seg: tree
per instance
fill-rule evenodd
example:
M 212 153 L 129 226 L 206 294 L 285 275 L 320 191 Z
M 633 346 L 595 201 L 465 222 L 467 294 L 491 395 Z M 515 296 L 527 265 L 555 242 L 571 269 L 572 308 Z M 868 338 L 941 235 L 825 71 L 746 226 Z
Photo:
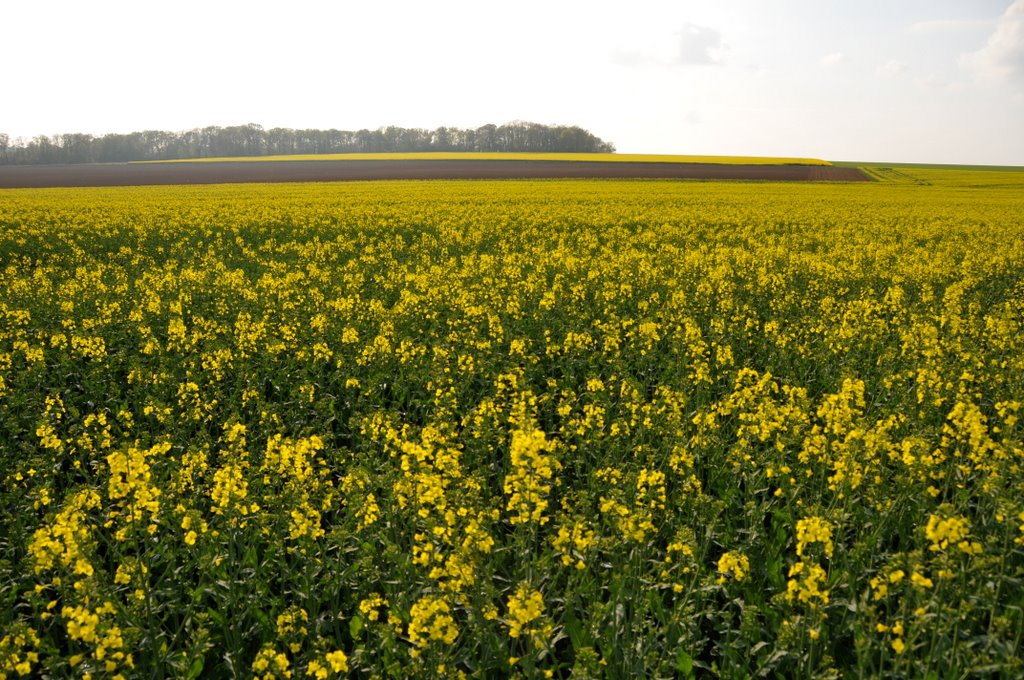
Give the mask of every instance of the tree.
M 439 127 L 431 133 L 430 140 L 430 149 L 436 151 L 452 151 L 452 137 L 447 127 Z
M 498 151 L 496 137 L 497 139 L 497 127 L 492 124 L 487 124 L 476 129 L 475 134 L 475 142 L 474 146 L 476 151 L 487 152 Z
M 12 142 L 7 134 L 0 135 L 0 163 L 12 164 L 103 162 L 280 154 L 306 154 L 372 152 L 460 151 L 577 152 L 614 152 L 614 147 L 579 127 L 547 126 L 521 120 L 499 126 L 487 124 L 475 129 L 440 127 L 434 130 L 393 126 L 355 131 L 276 128 L 265 130 L 256 123 L 227 127 L 210 126 L 179 132 L 152 130 L 122 134 L 107 134 L 100 137 L 75 133 L 36 137 L 27 142 L 19 139 Z

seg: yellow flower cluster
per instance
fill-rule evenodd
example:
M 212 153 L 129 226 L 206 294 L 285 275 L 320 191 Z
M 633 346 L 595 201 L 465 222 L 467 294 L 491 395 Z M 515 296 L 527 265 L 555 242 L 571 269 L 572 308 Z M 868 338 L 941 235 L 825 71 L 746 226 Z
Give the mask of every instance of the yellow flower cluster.
M 539 620 L 544 614 L 544 600 L 542 594 L 525 583 L 520 583 L 514 592 L 509 596 L 507 601 L 509 636 L 514 639 L 521 637 L 525 633 L 532 637 L 547 630 L 532 624 Z
M 572 566 L 578 570 L 586 569 L 586 559 L 589 551 L 596 543 L 596 536 L 594 531 L 588 527 L 584 521 L 576 521 L 571 524 L 566 521 L 559 525 L 557 533 L 552 540 L 552 545 L 559 555 L 561 561 L 564 566 Z
M 717 580 L 719 585 L 723 585 L 730 577 L 736 581 L 742 581 L 750 571 L 750 566 L 748 557 L 741 552 L 727 551 L 720 556 L 717 565 L 717 572 L 722 575 Z
M 293 653 L 298 652 L 301 647 L 301 641 L 308 633 L 309 616 L 305 609 L 293 606 L 277 616 L 276 621 L 276 627 L 279 640 L 290 640 L 287 644 Z
M 210 491 L 210 497 L 214 504 L 212 508 L 213 513 L 222 514 L 231 510 L 235 510 L 244 516 L 250 513 L 250 506 L 243 502 L 248 497 L 249 483 L 245 478 L 243 466 L 238 464 L 228 464 L 216 470 L 213 479 L 214 484 Z
M 983 548 L 979 542 L 966 540 L 970 537 L 970 523 L 965 517 L 944 517 L 931 514 L 925 527 L 925 535 L 931 543 L 928 549 L 934 552 L 946 550 L 950 545 L 954 545 L 962 552 L 969 554 L 979 554 Z
M 0 639 L 0 680 L 4 679 L 15 674 L 20 677 L 29 676 L 38 662 L 40 657 L 36 649 L 39 643 L 39 637 L 33 629 L 22 623 L 14 626 Z
M 124 651 L 126 647 L 120 627 L 109 620 L 115 613 L 115 608 L 112 602 L 108 601 L 94 610 L 84 605 L 67 606 L 61 609 L 61 618 L 65 621 L 68 637 L 73 641 L 87 645 L 92 651 L 91 656 L 102 668 L 107 673 L 113 675 L 121 675 L 116 671 L 133 669 L 135 665 L 133 655 Z M 77 665 L 74 661 L 74 656 L 71 665 Z
M 655 523 L 658 517 L 665 509 L 667 494 L 665 487 L 666 477 L 663 472 L 642 468 L 635 473 L 635 480 L 629 489 L 628 481 L 620 470 L 613 468 L 603 468 L 596 471 L 596 478 L 605 485 L 605 489 L 608 495 L 600 495 L 598 509 L 617 529 L 624 540 L 641 542 L 657 530 Z
M 348 657 L 342 650 L 336 650 L 325 655 L 333 673 L 342 673 L 348 671 Z
M 890 626 L 885 624 L 880 623 L 876 625 L 876 632 L 882 634 L 889 633 L 891 638 L 890 646 L 897 655 L 901 655 L 905 653 L 907 647 L 904 638 L 905 630 L 902 621 L 898 620 Z
M 828 521 L 815 516 L 797 520 L 797 541 L 796 552 L 798 556 L 804 556 L 807 546 L 817 543 L 822 545 L 825 556 L 831 558 L 833 554 L 834 546 L 832 538 L 833 527 Z
M 544 432 L 539 430 L 518 430 L 513 431 L 510 447 L 510 468 L 505 477 L 504 490 L 508 498 L 506 508 L 512 515 L 510 520 L 514 525 L 533 522 L 543 525 L 550 519 L 544 514 L 548 506 L 548 499 L 553 483 L 553 478 L 560 466 L 552 454 L 554 444 L 547 439 Z
M 380 595 L 374 595 L 360 601 L 359 606 L 359 611 L 371 621 L 377 621 L 380 617 L 380 608 L 388 606 L 388 601 Z
M 99 507 L 101 503 L 100 495 L 94 490 L 84 489 L 69 497 L 64 506 L 56 515 L 52 524 L 48 527 L 43 527 L 36 530 L 29 545 L 29 552 L 34 562 L 34 569 L 37 574 L 62 566 L 73 568 L 74 573 L 90 577 L 93 573 L 93 567 L 89 559 L 89 552 L 92 547 L 91 536 L 92 525 L 88 516 L 89 511 Z
M 275 680 L 292 677 L 291 663 L 287 655 L 274 649 L 273 645 L 265 645 L 257 655 L 251 666 L 254 676 L 262 680 Z
M 786 600 L 791 602 L 795 600 L 808 604 L 811 608 L 815 608 L 821 604 L 829 604 L 829 591 L 821 587 L 827 581 L 827 575 L 824 569 L 816 564 L 799 561 L 794 564 L 788 572 L 789 580 L 787 581 Z
M 151 534 L 156 530 L 155 520 L 160 508 L 159 498 L 162 491 L 152 483 L 152 475 L 148 458 L 166 455 L 172 446 L 165 442 L 144 450 L 129 446 L 127 450 L 114 452 L 106 457 L 110 473 L 108 485 L 108 496 L 111 501 L 117 501 L 122 504 L 125 523 L 129 525 L 148 519 L 150 523 L 148 529 Z M 116 536 L 119 541 L 125 539 L 127 527 L 118 530 Z M 112 511 L 107 517 L 118 516 L 119 511 Z
M 425 595 L 415 602 L 410 609 L 410 620 L 407 633 L 410 641 L 417 646 L 424 646 L 433 641 L 438 641 L 448 645 L 453 644 L 458 636 L 459 632 L 454 620 L 449 602 L 443 597 L 432 595 Z

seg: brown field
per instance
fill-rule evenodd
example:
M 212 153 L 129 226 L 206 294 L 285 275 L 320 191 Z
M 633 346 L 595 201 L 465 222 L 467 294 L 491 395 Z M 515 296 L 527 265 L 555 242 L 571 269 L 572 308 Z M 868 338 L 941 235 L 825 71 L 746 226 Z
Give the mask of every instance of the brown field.
M 410 179 L 629 178 L 716 180 L 784 181 L 871 181 L 856 168 L 797 165 L 743 165 L 630 162 L 616 163 L 581 161 L 397 160 L 314 160 L 309 161 L 239 162 L 122 163 L 24 166 L 0 166 L 0 188 L 20 188 L 200 184 L 254 182 L 302 182 Z

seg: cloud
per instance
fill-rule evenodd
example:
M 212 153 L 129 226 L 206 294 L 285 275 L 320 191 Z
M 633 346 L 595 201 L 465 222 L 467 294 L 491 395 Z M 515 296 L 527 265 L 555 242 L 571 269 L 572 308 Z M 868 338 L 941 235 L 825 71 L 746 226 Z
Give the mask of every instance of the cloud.
M 687 65 L 705 65 L 720 64 L 724 55 L 724 47 L 720 32 L 712 28 L 686 23 L 678 33 L 677 52 L 675 58 L 675 63 Z
M 924 34 L 935 33 L 947 33 L 988 28 L 995 25 L 995 21 L 987 19 L 936 19 L 916 22 L 910 25 L 908 30 L 912 33 Z
M 982 80 L 1004 82 L 1019 80 L 1024 81 L 1024 0 L 1015 0 L 999 19 L 985 46 L 974 52 L 962 54 L 959 61 L 961 66 L 977 75 Z
M 899 76 L 909 71 L 910 67 L 905 63 L 892 58 L 878 68 L 878 73 L 884 76 L 891 77 Z
M 613 64 L 631 68 L 654 66 L 661 67 L 716 65 L 722 64 L 727 48 L 718 29 L 686 23 L 676 31 L 665 31 L 659 35 L 649 36 L 641 47 L 633 46 L 613 50 L 608 54 Z
M 947 93 L 954 94 L 964 92 L 966 88 L 966 84 L 961 81 L 952 81 L 936 73 L 930 73 L 913 79 L 913 82 L 917 87 L 928 90 L 936 90 Z
M 612 63 L 621 66 L 630 68 L 641 67 L 655 64 L 656 60 L 651 55 L 640 50 L 630 50 L 616 49 L 609 52 L 609 57 Z
M 840 52 L 833 52 L 823 56 L 819 63 L 823 66 L 833 66 L 845 61 L 846 57 L 844 53 Z

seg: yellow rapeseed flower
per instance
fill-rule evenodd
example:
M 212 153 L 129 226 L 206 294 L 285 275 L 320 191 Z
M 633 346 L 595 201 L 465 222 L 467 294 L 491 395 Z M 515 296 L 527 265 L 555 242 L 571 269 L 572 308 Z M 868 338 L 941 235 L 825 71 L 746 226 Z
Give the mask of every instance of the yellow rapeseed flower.
M 521 583 L 507 601 L 509 633 L 510 637 L 517 638 L 521 636 L 525 628 L 529 629 L 529 625 L 541 617 L 544 612 L 544 602 L 542 594 L 525 583 Z
M 749 560 L 746 555 L 740 552 L 731 551 L 724 553 L 719 559 L 717 565 L 717 570 L 721 575 L 716 582 L 720 585 L 724 584 L 730 576 L 736 581 L 743 581 L 750 569 Z

